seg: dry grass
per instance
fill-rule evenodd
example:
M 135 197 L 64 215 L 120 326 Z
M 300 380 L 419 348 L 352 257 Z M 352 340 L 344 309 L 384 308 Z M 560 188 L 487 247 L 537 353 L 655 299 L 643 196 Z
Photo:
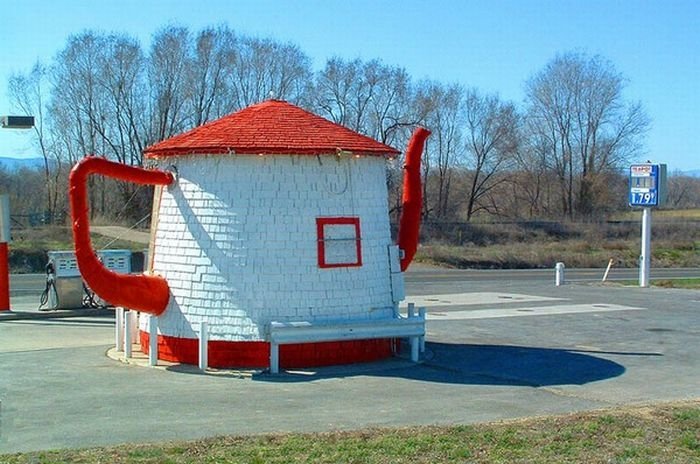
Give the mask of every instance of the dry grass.
M 549 268 L 561 261 L 574 268 L 604 268 L 611 258 L 617 267 L 637 267 L 641 240 L 640 224 L 633 222 L 611 223 L 584 223 L 529 222 L 523 223 L 489 224 L 453 224 L 449 227 L 424 228 L 424 238 L 416 259 L 428 263 L 459 268 L 509 269 L 516 268 Z M 654 267 L 700 267 L 700 229 L 697 222 L 672 221 L 654 223 L 652 230 L 652 258 Z
M 700 220 L 700 208 L 693 209 L 662 210 L 654 210 L 652 215 L 656 219 L 664 220 L 671 219 L 681 219 Z M 641 210 L 633 210 L 615 215 L 614 220 L 637 220 L 641 215 Z
M 683 403 L 614 409 L 552 417 L 536 418 L 483 425 L 370 430 L 313 434 L 288 434 L 251 437 L 221 437 L 189 442 L 143 445 L 126 445 L 115 447 L 43 452 L 0 456 L 0 462 L 13 464 L 72 462 L 77 463 L 228 463 L 429 463 L 592 463 L 700 463 L 700 400 Z
M 492 245 L 487 247 L 436 245 L 427 245 L 420 248 L 416 259 L 421 262 L 458 268 L 502 269 L 539 268 L 551 268 L 558 262 L 565 262 L 568 268 L 604 268 L 610 259 L 614 260 L 616 267 L 637 267 L 640 250 L 640 244 L 620 241 L 598 243 L 585 240 L 568 240 L 559 242 L 504 245 Z M 652 250 L 652 259 L 655 267 L 700 267 L 700 242 L 691 244 L 684 242 L 679 243 L 660 241 L 654 243 Z
M 688 279 L 659 280 L 653 280 L 650 282 L 652 286 L 658 287 L 669 288 L 696 289 L 700 289 L 700 279 L 695 278 L 690 278 Z
M 11 273 L 30 273 L 43 272 L 48 259 L 47 251 L 73 250 L 74 245 L 71 229 L 67 227 L 49 226 L 28 228 L 13 231 L 9 259 Z M 117 240 L 93 233 L 91 237 L 95 249 L 101 249 L 107 246 L 111 249 L 127 249 L 139 251 L 144 250 L 144 245 L 124 240 Z

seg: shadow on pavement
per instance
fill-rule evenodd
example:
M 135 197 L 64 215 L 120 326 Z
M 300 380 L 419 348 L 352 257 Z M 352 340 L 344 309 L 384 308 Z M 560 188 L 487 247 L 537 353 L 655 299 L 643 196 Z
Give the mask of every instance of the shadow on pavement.
M 321 379 L 363 376 L 401 378 L 421 381 L 471 385 L 514 386 L 527 386 L 534 387 L 564 385 L 578 385 L 618 377 L 625 372 L 625 366 L 590 353 L 572 350 L 500 345 L 483 345 L 436 343 L 426 343 L 425 362 L 414 364 L 401 359 L 362 365 L 342 366 L 304 370 L 288 370 L 280 375 L 260 374 L 253 377 L 256 381 L 277 382 L 307 382 Z M 619 355 L 650 356 L 661 356 L 657 353 L 613 353 Z

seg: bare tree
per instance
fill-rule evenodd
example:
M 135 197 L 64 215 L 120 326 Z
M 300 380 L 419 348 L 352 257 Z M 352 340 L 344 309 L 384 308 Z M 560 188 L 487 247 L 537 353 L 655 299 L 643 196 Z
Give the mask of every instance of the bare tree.
M 143 129 L 146 105 L 143 68 L 144 60 L 139 43 L 126 35 L 107 35 L 88 31 L 69 39 L 67 45 L 57 56 L 52 69 L 53 86 L 50 111 L 53 131 L 57 134 L 56 152 L 74 162 L 85 154 L 98 154 L 129 164 L 141 164 L 141 154 L 146 140 Z M 111 203 L 132 195 L 133 186 L 123 183 L 117 184 L 118 190 L 103 178 L 89 180 L 95 188 L 90 189 L 92 214 L 108 215 Z
M 55 214 L 62 206 L 65 174 L 60 165 L 71 165 L 87 153 L 98 153 L 128 164 L 141 165 L 144 147 L 231 112 L 269 98 L 285 99 L 308 108 L 338 123 L 400 149 L 404 146 L 415 124 L 426 125 L 434 134 L 427 142 L 423 168 L 425 194 L 423 215 L 440 220 L 452 219 L 463 212 L 469 221 L 477 211 L 534 216 L 564 214 L 570 217 L 588 215 L 618 206 L 610 184 L 622 166 L 640 150 L 649 121 L 640 105 L 627 102 L 622 96 L 626 81 L 606 59 L 572 52 L 557 56 L 526 83 L 526 104 L 521 115 L 512 104 L 458 85 L 425 80 L 414 85 L 405 69 L 373 60 L 330 58 L 322 69 L 313 74 L 308 56 L 294 44 L 236 34 L 226 26 L 210 27 L 193 33 L 186 27 L 171 25 L 156 31 L 146 52 L 135 38 L 125 35 L 86 31 L 70 37 L 48 67 L 36 66 L 31 72 L 11 78 L 10 93 L 19 110 L 37 115 L 37 145 L 44 158 L 45 208 Z M 91 190 L 93 211 L 114 216 L 114 204 L 146 204 L 149 199 L 130 186 L 96 179 Z M 389 164 L 388 183 L 394 212 L 399 212 L 401 159 Z M 673 200 L 677 205 L 693 203 L 693 183 L 675 179 Z
M 642 138 L 649 125 L 649 121 L 640 104 L 628 104 L 622 97 L 625 80 L 615 69 L 611 62 L 599 56 L 590 57 L 577 53 L 567 53 L 556 57 L 526 83 L 529 126 L 533 132 L 530 136 L 538 138 L 546 146 L 548 161 L 559 181 L 563 212 L 573 218 L 575 213 L 589 215 L 599 206 L 598 199 L 600 189 L 606 187 L 600 181 L 602 174 L 617 169 L 641 149 Z
M 52 86 L 51 111 L 61 111 L 65 113 L 65 120 L 70 123 L 62 127 L 71 132 L 70 137 L 74 140 L 81 155 L 87 153 L 100 153 L 102 147 L 99 141 L 99 131 L 96 125 L 100 120 L 99 112 L 103 103 L 99 95 L 98 72 L 100 57 L 104 47 L 103 37 L 88 30 L 82 34 L 70 37 L 66 45 L 58 54 L 52 67 Z
M 348 61 L 338 58 L 333 58 L 327 61 L 325 68 L 316 75 L 313 104 L 319 110 L 321 114 L 338 123 L 355 131 L 371 136 L 370 107 L 378 81 L 376 69 L 370 70 L 369 67 L 380 66 L 376 61 L 370 64 L 364 62 L 359 59 Z
M 269 39 L 262 39 L 247 37 L 243 37 L 238 41 L 237 52 L 235 58 L 236 64 L 228 82 L 232 90 L 232 98 L 235 103 L 235 108 L 239 109 L 270 98 L 283 99 L 295 103 L 300 103 L 304 97 L 304 93 L 307 89 L 307 83 L 311 78 L 310 59 L 297 46 L 290 43 L 283 44 Z
M 0 165 L 0 190 L 9 195 L 12 208 L 13 215 L 31 215 L 38 219 L 51 219 L 42 208 L 45 208 L 44 186 L 45 180 L 42 170 L 28 167 L 20 167 L 16 169 L 9 169 L 4 165 Z M 36 214 L 40 212 L 45 214 Z
M 189 30 L 185 27 L 175 26 L 169 26 L 159 31 L 154 35 L 148 60 L 148 87 L 151 93 L 149 100 L 151 107 L 149 113 L 152 123 L 147 139 L 149 144 L 168 138 L 188 128 L 188 116 L 186 112 L 186 103 L 189 90 L 187 72 L 192 64 L 191 55 L 191 50 L 192 43 Z
M 463 91 L 462 87 L 456 84 L 446 86 L 440 83 L 431 81 L 424 81 L 418 84 L 415 99 L 415 108 L 421 115 L 420 119 L 433 133 L 426 143 L 423 176 L 425 180 L 424 211 L 425 216 L 432 215 L 439 219 L 444 219 L 448 214 L 453 213 L 456 203 L 451 201 L 451 185 L 455 170 L 464 160 L 464 147 L 462 130 L 464 119 L 462 103 Z
M 537 136 L 539 131 L 526 128 L 524 130 L 530 137 L 520 137 L 519 144 L 514 156 L 515 166 L 515 173 L 510 177 L 511 189 L 511 197 L 514 203 L 513 214 L 520 218 L 523 211 L 527 211 L 526 217 L 531 218 L 548 214 L 551 210 L 549 190 L 550 182 L 550 170 L 548 164 L 548 140 Z M 529 121 L 525 121 L 526 126 Z
M 361 61 L 358 59 L 347 62 L 339 58 L 335 57 L 328 60 L 323 70 L 316 73 L 314 89 L 311 106 L 324 116 L 337 123 L 352 129 L 351 121 L 357 120 L 353 116 L 351 101 L 360 86 Z
M 145 108 L 145 95 L 143 91 L 143 68 L 145 61 L 139 43 L 134 39 L 125 35 L 110 35 L 102 37 L 103 45 L 99 56 L 97 73 L 95 77 L 98 87 L 99 113 L 94 116 L 94 124 L 102 140 L 104 155 L 110 155 L 120 162 L 133 165 L 142 164 L 143 138 L 138 126 L 142 125 L 143 112 Z
M 674 173 L 668 177 L 668 196 L 667 201 L 669 206 L 673 208 L 696 208 L 700 207 L 700 178 L 688 176 L 681 173 Z
M 323 69 L 316 74 L 310 107 L 326 117 L 342 125 L 388 144 L 404 143 L 408 127 L 416 124 L 415 112 L 411 109 L 411 81 L 404 68 L 388 66 L 377 60 L 366 62 L 359 60 L 345 61 L 339 58 L 330 58 Z
M 190 87 L 192 126 L 198 126 L 210 120 L 235 110 L 231 89 L 226 85 L 227 77 L 234 73 L 238 58 L 237 56 L 239 44 L 238 39 L 232 30 L 224 26 L 216 28 L 207 28 L 200 31 L 197 35 L 194 48 L 193 64 L 190 71 Z
M 36 144 L 43 159 L 43 169 L 45 197 L 44 209 L 51 221 L 56 216 L 61 186 L 59 182 L 61 169 L 61 159 L 54 148 L 54 142 L 47 116 L 47 100 L 49 88 L 48 75 L 46 68 L 41 63 L 37 62 L 28 74 L 16 74 L 11 77 L 9 83 L 9 95 L 15 106 L 25 114 L 33 115 L 35 119 L 34 131 Z
M 409 135 L 409 130 L 418 123 L 415 112 L 411 107 L 411 85 L 410 78 L 404 68 L 388 66 L 375 59 L 365 65 L 364 74 L 364 80 L 370 91 L 370 96 L 367 109 L 368 113 L 366 134 L 386 144 L 403 144 Z
M 467 204 L 466 217 L 467 221 L 471 220 L 474 213 L 480 209 L 489 209 L 480 200 L 506 179 L 502 171 L 512 168 L 518 142 L 518 116 L 515 108 L 512 104 L 503 102 L 495 95 L 482 95 L 476 89 L 472 89 L 467 92 L 464 102 L 466 149 L 467 155 L 467 166 L 471 174 L 471 178 Z

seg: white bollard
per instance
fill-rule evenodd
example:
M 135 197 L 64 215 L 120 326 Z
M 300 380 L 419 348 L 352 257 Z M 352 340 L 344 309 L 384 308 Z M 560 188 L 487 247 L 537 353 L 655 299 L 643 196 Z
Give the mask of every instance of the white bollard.
M 139 330 L 139 314 L 141 314 L 137 311 L 133 311 L 133 315 L 131 319 L 131 322 L 130 329 L 132 333 L 132 340 L 136 343 L 137 343 Z
M 409 337 L 409 341 L 411 352 L 411 360 L 414 362 L 418 362 L 421 342 L 421 337 L 413 336 Z M 410 319 L 416 317 L 416 309 L 414 303 L 408 303 L 407 313 L 407 317 Z
M 419 360 L 420 337 L 414 336 L 416 337 L 410 337 L 411 354 L 411 358 L 412 362 L 416 362 L 416 364 Z
M 158 358 L 158 320 L 156 316 L 150 315 L 148 324 L 149 334 L 149 366 L 156 366 Z
M 124 315 L 124 357 L 129 360 L 132 356 L 132 350 L 133 340 L 132 336 L 133 332 L 131 326 L 134 313 L 133 311 L 126 311 Z
M 117 307 L 115 310 L 115 350 L 119 352 L 123 350 L 124 342 L 124 314 L 125 310 L 121 307 Z
M 565 275 L 564 277 L 565 266 L 563 262 L 557 262 L 555 266 L 555 284 L 556 286 L 560 286 L 564 284 L 565 282 Z
M 270 344 L 270 370 L 271 374 L 279 374 L 279 344 L 272 342 Z
M 206 322 L 200 322 L 199 345 L 199 369 L 205 372 L 208 367 L 208 328 Z
M 425 324 L 426 316 L 426 308 L 424 307 L 420 307 L 418 311 L 419 316 L 424 322 Z M 420 339 L 420 352 L 423 353 L 425 352 L 425 335 L 423 335 Z

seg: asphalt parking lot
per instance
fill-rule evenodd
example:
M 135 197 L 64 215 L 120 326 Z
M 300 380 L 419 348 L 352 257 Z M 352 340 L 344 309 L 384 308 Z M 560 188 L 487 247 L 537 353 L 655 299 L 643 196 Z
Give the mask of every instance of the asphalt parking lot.
M 112 313 L 66 312 L 60 317 L 0 317 L 0 452 L 6 452 L 195 438 L 226 434 L 253 434 L 284 431 L 309 431 L 431 424 L 472 423 L 641 403 L 700 398 L 700 291 L 607 286 L 582 282 L 555 287 L 550 279 L 522 279 L 494 274 L 478 280 L 465 273 L 429 270 L 407 277 L 409 300 L 428 307 L 428 341 L 423 361 L 417 365 L 400 358 L 378 363 L 288 372 L 282 375 L 231 371 L 203 374 L 194 369 L 175 366 L 152 368 L 126 364 L 105 355 L 115 340 Z M 34 312 L 38 294 L 13 297 L 13 310 Z

